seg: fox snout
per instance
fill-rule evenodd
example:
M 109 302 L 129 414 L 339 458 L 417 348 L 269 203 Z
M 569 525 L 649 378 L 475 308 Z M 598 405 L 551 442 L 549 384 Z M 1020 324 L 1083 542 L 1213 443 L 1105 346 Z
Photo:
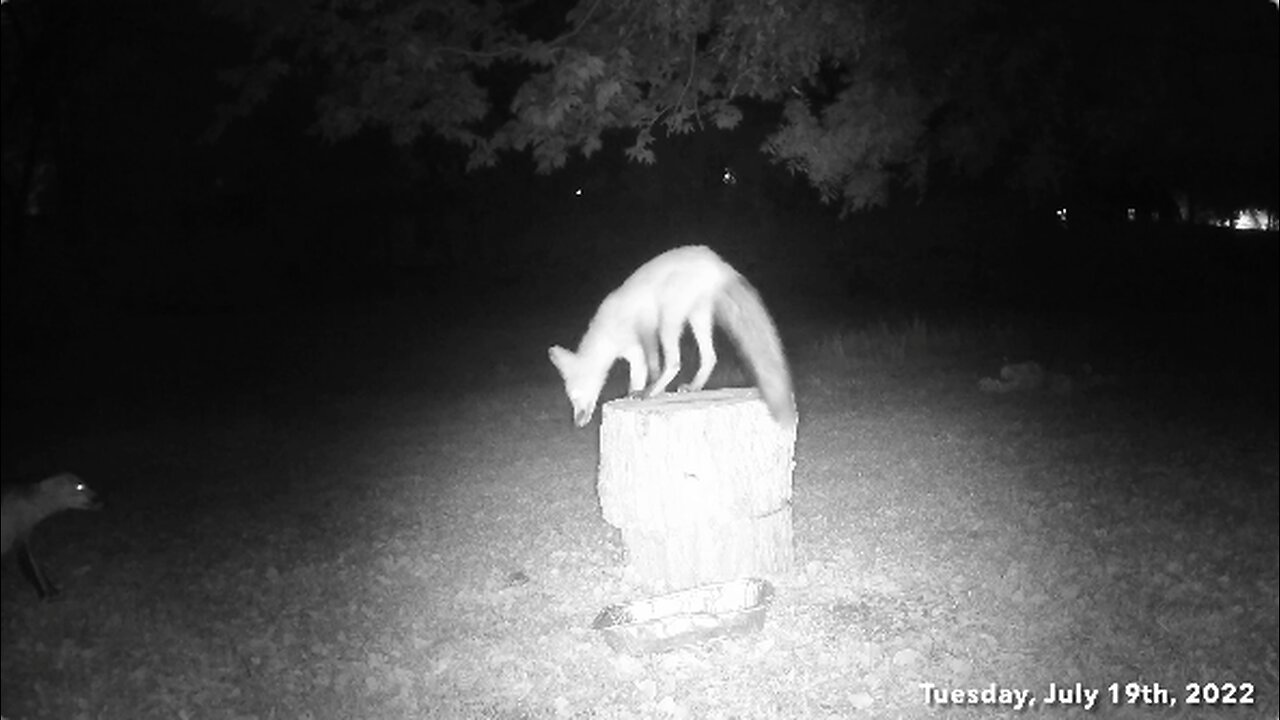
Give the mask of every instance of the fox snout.
M 104 507 L 104 503 L 100 497 L 92 489 L 87 486 L 82 485 L 80 489 L 83 503 L 80 507 L 80 509 L 95 511 L 100 510 Z

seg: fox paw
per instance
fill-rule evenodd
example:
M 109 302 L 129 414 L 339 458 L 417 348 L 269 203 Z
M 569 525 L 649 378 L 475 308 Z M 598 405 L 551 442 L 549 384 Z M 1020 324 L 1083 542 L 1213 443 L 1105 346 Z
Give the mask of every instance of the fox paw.
M 689 392 L 697 392 L 701 390 L 701 386 L 697 386 L 692 383 L 682 383 L 678 388 L 678 392 L 684 393 Z
M 662 395 L 666 393 L 666 387 L 656 386 L 657 385 L 648 387 L 639 394 L 639 397 L 647 399 L 651 399 Z

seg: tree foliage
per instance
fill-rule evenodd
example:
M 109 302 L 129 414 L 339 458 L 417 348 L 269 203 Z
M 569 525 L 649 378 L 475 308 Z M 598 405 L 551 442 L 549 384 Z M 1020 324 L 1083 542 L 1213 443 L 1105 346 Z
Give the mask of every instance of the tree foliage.
M 287 76 L 318 83 L 317 128 L 334 140 L 374 127 L 387 128 L 398 143 L 410 144 L 427 133 L 468 148 L 472 167 L 492 165 L 504 150 L 529 151 L 543 172 L 560 167 L 576 152 L 589 157 L 602 147 L 604 132 L 623 131 L 631 161 L 655 162 L 655 137 L 738 125 L 744 100 L 783 105 L 782 120 L 762 148 L 773 160 L 806 177 L 826 200 L 839 200 L 847 210 L 882 203 L 894 186 L 924 187 L 931 171 L 974 177 L 994 174 L 1029 195 L 1054 196 L 1080 183 L 1122 177 L 1120 184 L 1142 184 L 1161 174 L 1192 183 L 1200 163 L 1223 155 L 1240 121 L 1275 154 L 1275 89 L 1263 90 L 1262 120 L 1207 118 L 1197 108 L 1230 97 L 1274 57 L 1276 13 L 1264 0 L 1252 0 L 1210 19 L 1176 2 L 1139 7 L 1098 2 L 1047 5 L 1006 0 L 974 0 L 964 3 L 876 0 L 605 0 L 500 2 L 496 0 L 217 0 L 219 9 L 253 27 L 257 50 L 252 62 L 227 75 L 241 90 L 239 103 L 226 109 L 223 123 L 254 108 Z M 1221 62 L 1207 76 L 1198 69 L 1205 56 Z M 1245 53 L 1239 50 L 1241 28 L 1250 33 Z
M 789 102 L 787 131 L 770 142 L 769 151 L 809 177 L 829 196 L 873 197 L 861 189 L 850 195 L 850 170 L 860 167 L 877 174 L 909 151 L 916 118 L 893 117 L 895 113 L 916 111 L 911 97 L 885 93 L 899 105 L 879 108 L 859 130 L 845 124 L 858 108 L 885 98 L 864 88 L 851 97 L 850 106 L 825 113 L 812 109 L 806 97 L 824 71 L 832 76 L 868 44 L 864 7 L 848 0 L 588 0 L 562 9 L 554 3 L 510 3 L 443 0 L 338 1 L 299 0 L 276 4 L 224 1 L 220 8 L 255 27 L 258 40 L 255 61 L 226 76 L 241 87 L 240 103 L 224 110 L 223 123 L 254 108 L 289 74 L 321 78 L 317 127 L 327 138 L 342 139 L 369 127 L 386 127 L 398 143 L 411 143 L 427 132 L 469 148 L 471 167 L 492 165 L 504 150 L 530 151 L 542 171 L 560 168 L 575 152 L 589 157 L 602 147 L 604 132 L 628 131 L 627 157 L 639 163 L 655 163 L 654 139 L 661 134 L 679 135 L 707 128 L 733 129 L 742 119 L 741 101 Z

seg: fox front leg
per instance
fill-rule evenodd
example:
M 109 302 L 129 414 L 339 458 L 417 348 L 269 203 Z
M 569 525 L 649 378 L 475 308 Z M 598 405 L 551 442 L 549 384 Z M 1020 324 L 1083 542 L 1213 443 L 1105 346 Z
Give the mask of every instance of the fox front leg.
M 33 555 L 27 542 L 24 541 L 14 548 L 18 556 L 18 564 L 23 575 L 36 590 L 40 600 L 47 601 L 55 599 L 60 595 L 61 591 L 47 576 Z
M 639 344 L 624 354 L 624 360 L 628 363 L 629 373 L 629 397 L 636 398 L 643 397 L 648 375 L 648 350 Z
M 644 352 L 647 368 L 647 376 L 645 382 L 650 378 L 656 379 L 661 373 L 661 362 L 658 340 L 655 333 L 646 333 L 642 335 L 641 342 Z

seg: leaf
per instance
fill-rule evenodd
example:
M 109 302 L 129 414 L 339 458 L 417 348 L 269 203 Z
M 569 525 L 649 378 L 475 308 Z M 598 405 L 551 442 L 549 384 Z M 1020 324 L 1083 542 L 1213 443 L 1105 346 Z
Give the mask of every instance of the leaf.
M 589 55 L 584 58 L 582 65 L 583 72 L 585 72 L 584 79 L 589 79 L 602 76 L 604 73 L 606 65 L 604 59 L 597 56 Z
M 649 165 L 653 164 L 656 160 L 655 154 L 651 148 L 652 136 L 643 132 L 637 136 L 636 142 L 623 151 L 629 159 L 640 164 Z
M 736 127 L 742 121 L 742 113 L 740 109 L 729 103 L 723 103 L 717 107 L 713 116 L 713 122 L 717 129 L 726 130 L 730 130 Z
M 554 49 L 545 43 L 538 41 L 534 41 L 524 48 L 523 55 L 526 60 L 532 64 L 544 65 L 549 66 L 554 64 Z
M 621 92 L 622 86 L 620 82 L 615 79 L 610 79 L 599 84 L 596 88 L 595 108 L 597 112 L 602 112 L 607 108 L 611 100 Z

